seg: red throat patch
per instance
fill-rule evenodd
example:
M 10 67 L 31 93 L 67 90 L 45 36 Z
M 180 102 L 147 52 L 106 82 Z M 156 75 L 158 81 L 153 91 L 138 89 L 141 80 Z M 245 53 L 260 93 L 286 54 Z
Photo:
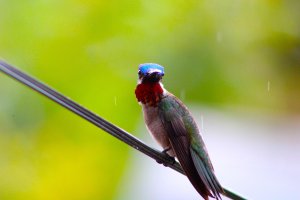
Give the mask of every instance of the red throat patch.
M 136 97 L 138 101 L 144 103 L 142 104 L 147 104 L 150 106 L 157 106 L 157 103 L 161 100 L 163 92 L 163 90 L 159 83 L 142 83 L 138 85 L 137 86 L 135 92 Z

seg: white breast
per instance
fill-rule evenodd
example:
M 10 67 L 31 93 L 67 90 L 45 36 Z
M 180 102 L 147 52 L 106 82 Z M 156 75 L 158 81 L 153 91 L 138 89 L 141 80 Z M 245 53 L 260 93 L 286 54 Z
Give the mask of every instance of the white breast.
M 164 149 L 166 149 L 170 147 L 170 142 L 168 138 L 167 134 L 159 117 L 158 109 L 157 107 L 153 107 L 142 104 L 143 111 L 144 117 L 145 122 L 147 127 L 149 131 L 153 137 L 160 145 Z M 167 153 L 171 156 L 175 157 L 173 150 L 169 150 Z

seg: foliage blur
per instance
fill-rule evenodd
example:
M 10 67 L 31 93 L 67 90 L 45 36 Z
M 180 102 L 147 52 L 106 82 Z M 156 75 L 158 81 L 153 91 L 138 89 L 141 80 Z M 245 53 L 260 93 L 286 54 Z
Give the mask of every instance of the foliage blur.
M 300 110 L 300 2 L 296 0 L 282 1 L 278 0 L 228 1 L 215 0 L 205 1 L 194 0 L 188 1 L 114 1 L 78 0 L 54 1 L 38 0 L 10 1 L 0 0 L 0 57 L 29 73 L 108 120 L 133 133 L 141 117 L 140 108 L 136 102 L 134 93 L 138 63 L 155 62 L 166 66 L 165 87 L 186 102 L 192 102 L 221 109 L 233 109 L 243 112 L 255 112 L 271 115 L 297 115 Z M 126 169 L 130 148 L 69 112 L 0 73 L 0 199 L 114 199 L 117 188 L 123 173 Z

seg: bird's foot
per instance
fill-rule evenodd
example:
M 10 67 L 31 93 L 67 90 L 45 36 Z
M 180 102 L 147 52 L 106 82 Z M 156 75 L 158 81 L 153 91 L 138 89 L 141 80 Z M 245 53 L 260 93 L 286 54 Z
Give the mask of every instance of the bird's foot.
M 159 160 L 156 161 L 160 164 L 162 164 L 167 167 L 170 165 L 172 165 L 176 163 L 176 162 L 175 158 L 167 154 L 168 151 L 172 149 L 173 148 L 169 147 L 165 149 L 162 151 L 162 155 L 163 153 L 167 158 L 168 156 L 168 158 L 170 161 L 170 163 L 166 163 Z
M 168 155 L 167 156 L 169 160 L 168 163 L 164 162 L 160 160 L 155 160 L 158 162 L 156 163 L 162 164 L 166 167 L 171 166 L 169 165 L 174 165 L 176 162 L 175 158 Z
M 162 151 L 163 154 L 168 155 L 167 153 L 170 149 L 171 151 L 171 147 L 169 147 L 165 149 Z
M 164 166 L 167 167 L 171 165 L 174 165 L 176 162 L 175 158 L 168 155 L 169 161 L 170 159 L 170 164 L 168 163 L 163 163 Z

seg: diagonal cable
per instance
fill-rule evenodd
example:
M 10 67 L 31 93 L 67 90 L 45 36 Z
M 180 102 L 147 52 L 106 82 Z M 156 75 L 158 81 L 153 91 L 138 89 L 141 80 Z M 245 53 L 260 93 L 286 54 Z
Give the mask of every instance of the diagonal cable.
M 5 62 L 0 60 L 0 71 L 11 77 L 48 98 L 76 114 L 120 140 L 124 142 L 130 146 L 152 158 L 158 162 L 182 174 L 185 174 L 178 162 L 174 163 L 172 159 L 166 155 L 157 150 L 150 147 L 129 133 L 113 124 L 100 117 L 97 115 L 68 98 L 44 84 Z M 231 199 L 238 200 L 244 200 L 244 198 L 224 188 L 225 193 L 224 195 Z

